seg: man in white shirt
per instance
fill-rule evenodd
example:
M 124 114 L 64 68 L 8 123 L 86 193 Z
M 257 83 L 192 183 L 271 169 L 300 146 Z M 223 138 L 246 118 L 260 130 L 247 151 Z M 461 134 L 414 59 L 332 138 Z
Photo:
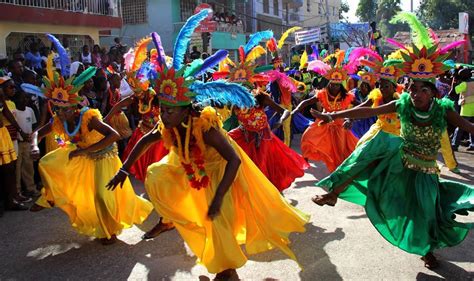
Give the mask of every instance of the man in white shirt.
M 26 192 L 22 193 L 26 196 L 29 197 L 39 196 L 39 192 L 37 191 L 34 179 L 34 172 L 33 161 L 30 156 L 31 151 L 29 139 L 25 139 L 20 135 L 18 135 L 18 154 L 16 166 L 17 188 L 19 194 L 21 191 L 21 183 L 23 182 L 26 188 Z M 27 106 L 26 105 L 27 101 L 25 93 L 19 92 L 15 98 L 16 106 L 16 121 L 24 133 L 30 135 L 33 129 L 33 124 L 37 123 L 33 109 Z

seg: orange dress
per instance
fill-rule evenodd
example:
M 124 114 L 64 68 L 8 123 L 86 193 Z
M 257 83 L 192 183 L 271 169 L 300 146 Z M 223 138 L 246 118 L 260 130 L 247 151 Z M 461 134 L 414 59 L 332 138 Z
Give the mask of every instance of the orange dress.
M 329 171 L 334 171 L 354 150 L 358 140 L 351 131 L 343 128 L 344 120 L 338 119 L 333 122 L 325 124 L 316 121 L 311 126 L 307 128 L 302 137 L 301 144 L 301 150 L 304 158 L 316 161 L 324 161 Z M 355 98 L 354 93 L 347 93 L 345 98 L 341 99 L 339 95 L 330 102 L 329 95 L 326 89 L 322 89 L 316 95 L 318 100 L 321 104 L 325 112 L 332 112 L 344 110 L 350 108 L 352 102 Z

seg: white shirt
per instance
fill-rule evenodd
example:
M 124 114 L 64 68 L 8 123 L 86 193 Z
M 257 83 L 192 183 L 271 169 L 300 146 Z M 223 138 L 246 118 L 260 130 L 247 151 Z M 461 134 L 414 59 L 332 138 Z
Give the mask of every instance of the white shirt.
M 18 124 L 24 133 L 29 134 L 33 133 L 32 132 L 32 127 L 37 121 L 33 110 L 29 107 L 25 107 L 25 110 L 20 110 L 17 108 L 15 112 L 15 118 Z M 18 132 L 18 138 L 21 142 L 23 140 L 20 134 Z

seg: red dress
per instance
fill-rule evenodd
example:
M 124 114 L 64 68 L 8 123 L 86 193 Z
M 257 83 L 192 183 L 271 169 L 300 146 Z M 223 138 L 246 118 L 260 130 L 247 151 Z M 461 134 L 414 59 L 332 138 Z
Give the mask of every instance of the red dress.
M 237 115 L 240 125 L 239 127 L 229 132 L 229 134 L 248 155 L 265 175 L 276 187 L 280 191 L 288 188 L 295 179 L 304 175 L 304 170 L 310 166 L 299 154 L 292 150 L 271 132 L 266 115 L 262 107 L 255 107 L 247 111 L 237 110 Z
M 358 140 L 351 131 L 343 128 L 344 120 L 338 119 L 333 122 L 325 124 L 321 124 L 317 121 L 308 127 L 304 133 L 301 140 L 301 150 L 304 158 L 316 161 L 323 161 L 330 172 L 334 171 L 354 150 Z M 342 100 L 337 97 L 330 101 L 329 100 L 327 91 L 324 89 L 316 93 L 318 101 L 322 104 L 325 112 L 331 112 L 344 110 L 349 108 L 355 97 L 353 93 L 347 93 L 345 98 Z
M 141 181 L 145 180 L 147 170 L 148 166 L 156 162 L 159 162 L 162 158 L 168 154 L 168 150 L 165 148 L 162 139 L 152 145 L 131 167 L 130 172 L 135 178 Z M 131 151 L 137 142 L 147 133 L 153 128 L 159 119 L 159 107 L 153 106 L 151 110 L 147 114 L 142 115 L 142 119 L 130 138 L 126 147 L 123 153 L 123 162 L 128 157 Z

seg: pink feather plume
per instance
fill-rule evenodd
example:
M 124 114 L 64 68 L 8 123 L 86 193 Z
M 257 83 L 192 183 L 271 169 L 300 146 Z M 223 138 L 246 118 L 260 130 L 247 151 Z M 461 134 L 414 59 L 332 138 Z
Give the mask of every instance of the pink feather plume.
M 442 55 L 447 53 L 450 50 L 455 48 L 459 46 L 464 44 L 467 41 L 465 40 L 459 40 L 461 41 L 456 41 L 447 45 L 440 49 L 439 53 Z
M 293 82 L 286 74 L 276 70 L 270 70 L 272 71 L 265 72 L 265 74 L 268 78 L 270 82 L 272 82 L 276 81 L 282 86 L 289 89 L 293 92 L 296 92 L 297 88 Z
M 406 47 L 402 44 L 395 40 L 391 38 L 387 38 L 386 41 L 387 42 L 393 45 L 402 49 L 406 50 Z
M 309 61 L 307 68 L 307 70 L 313 71 L 321 75 L 323 75 L 327 73 L 331 68 L 332 67 L 320 60 L 314 60 L 310 62 Z

